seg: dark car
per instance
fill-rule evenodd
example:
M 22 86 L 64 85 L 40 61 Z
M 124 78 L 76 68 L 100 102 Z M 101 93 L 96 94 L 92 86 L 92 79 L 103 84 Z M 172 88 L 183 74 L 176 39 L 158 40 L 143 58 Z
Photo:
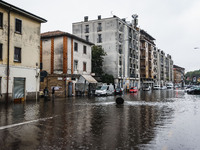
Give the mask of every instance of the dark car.
M 123 92 L 121 88 L 117 88 L 114 90 L 114 94 L 117 95 L 122 95 Z
M 200 95 L 200 88 L 198 87 L 199 88 L 194 88 L 190 90 L 187 91 L 188 94 Z

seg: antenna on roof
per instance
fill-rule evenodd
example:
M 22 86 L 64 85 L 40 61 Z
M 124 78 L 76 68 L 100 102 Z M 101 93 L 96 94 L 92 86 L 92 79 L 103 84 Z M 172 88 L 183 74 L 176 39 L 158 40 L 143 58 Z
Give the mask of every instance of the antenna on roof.
M 113 11 L 111 11 L 111 15 L 113 16 Z
M 132 23 L 135 28 L 138 24 L 138 18 L 137 20 L 138 16 L 137 14 L 134 14 L 132 15 L 133 21 Z

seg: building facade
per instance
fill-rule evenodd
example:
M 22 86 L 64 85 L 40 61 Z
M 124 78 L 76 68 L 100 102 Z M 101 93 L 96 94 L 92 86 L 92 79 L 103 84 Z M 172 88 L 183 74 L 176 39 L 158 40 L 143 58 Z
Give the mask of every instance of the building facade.
M 167 54 L 167 56 L 164 51 L 159 49 L 157 51 L 158 60 L 157 58 L 158 62 L 157 60 L 158 66 L 158 85 L 162 86 L 161 87 L 166 85 L 168 83 L 174 83 L 174 79 L 173 66 L 173 61 L 171 55 Z
M 156 70 L 153 69 L 156 68 L 156 61 L 157 59 L 155 54 L 154 56 L 154 52 L 156 48 L 155 45 L 154 41 L 155 39 L 145 31 L 144 30 L 140 30 L 140 72 L 141 86 L 153 86 L 155 81 L 153 80 L 157 78 L 157 74 Z
M 135 25 L 135 20 L 131 23 L 125 20 L 126 19 L 121 19 L 116 16 L 110 18 L 106 18 L 102 19 L 99 15 L 97 20 L 88 20 L 88 17 L 85 17 L 83 22 L 73 23 L 73 34 L 87 40 L 92 42 L 96 45 L 101 46 L 107 54 L 104 58 L 103 69 L 104 72 L 113 76 L 115 80 L 115 85 L 123 88 L 129 89 L 130 86 L 137 86 L 139 89 L 140 83 L 140 65 L 139 53 L 140 55 L 139 46 L 139 29 L 137 29 Z
M 179 87 L 183 87 L 185 83 L 184 82 L 185 78 L 184 80 L 185 72 L 185 68 L 179 67 L 181 66 L 173 65 L 173 67 L 174 73 L 173 71 L 174 75 L 174 85 L 178 86 Z
M 48 77 L 50 81 L 44 85 L 41 82 L 41 89 L 44 89 L 44 86 L 47 86 L 50 91 L 52 86 L 57 87 L 57 89 L 56 93 L 60 92 L 60 96 L 73 95 L 75 94 L 75 85 L 81 75 L 88 81 L 86 82 L 93 80 L 90 74 L 91 74 L 91 58 L 92 60 L 91 52 L 91 48 L 94 44 L 83 39 L 66 32 L 58 31 L 53 31 L 51 32 L 42 33 L 41 36 L 40 62 L 42 66 L 42 70 L 47 72 L 47 73 L 51 75 Z M 60 83 L 61 85 L 58 84 Z
M 17 7 L 7 3 L 3 1 L 0 1 L 0 35 L 1 33 L 0 42 L 0 94 L 0 101 L 19 100 L 30 99 L 28 98 L 36 97 L 39 90 L 39 69 L 40 31 L 41 23 L 45 23 L 46 20 Z

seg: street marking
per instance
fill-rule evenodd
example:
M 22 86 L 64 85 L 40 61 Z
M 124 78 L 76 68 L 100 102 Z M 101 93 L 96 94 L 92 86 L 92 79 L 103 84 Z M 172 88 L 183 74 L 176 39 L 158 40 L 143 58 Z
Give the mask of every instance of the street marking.
M 28 121 L 20 123 L 9 125 L 0 127 L 0 131 L 1 130 L 14 127 L 27 124 L 40 121 L 44 121 L 50 119 L 54 118 L 53 117 L 49 117 L 47 118 L 43 118 L 35 120 Z
M 3 126 L 0 127 L 0 130 L 6 129 L 18 126 L 27 124 L 36 122 L 41 121 L 43 121 L 51 119 L 55 117 L 58 117 L 60 115 L 56 115 L 56 116 L 44 118 L 33 120 L 20 123 L 14 124 Z M 66 115 L 69 115 L 74 113 L 81 112 L 85 111 L 87 109 L 84 109 L 80 110 L 72 112 L 67 113 Z

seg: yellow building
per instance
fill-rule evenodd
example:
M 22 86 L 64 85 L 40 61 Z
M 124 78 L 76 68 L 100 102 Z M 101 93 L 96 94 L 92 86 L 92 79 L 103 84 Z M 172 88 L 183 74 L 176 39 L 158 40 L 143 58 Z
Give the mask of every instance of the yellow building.
M 40 33 L 41 23 L 47 22 L 46 20 L 31 13 L 10 4 L 0 0 L 0 62 L 0 101 L 6 101 L 15 99 L 22 100 L 27 98 L 36 97 L 39 90 L 39 65 L 40 59 L 39 61 L 40 51 Z

